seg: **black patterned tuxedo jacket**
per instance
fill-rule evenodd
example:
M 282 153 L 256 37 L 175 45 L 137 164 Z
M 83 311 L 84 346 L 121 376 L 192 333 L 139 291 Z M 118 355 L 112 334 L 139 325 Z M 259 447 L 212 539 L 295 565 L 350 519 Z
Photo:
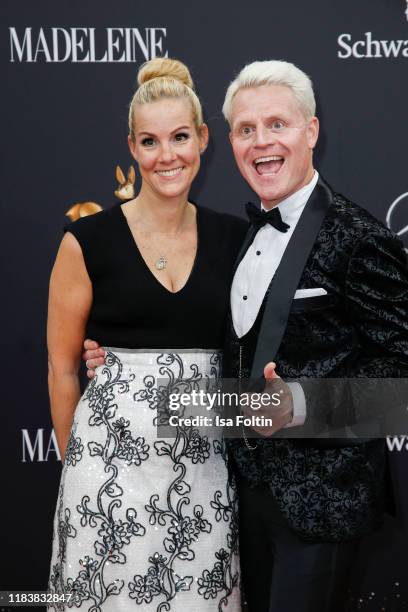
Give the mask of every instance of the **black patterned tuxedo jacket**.
M 398 238 L 365 210 L 334 191 L 320 178 L 296 227 L 253 327 L 241 340 L 237 338 L 230 319 L 225 350 L 225 376 L 253 376 L 262 373 L 262 366 L 273 359 L 282 378 L 303 379 L 308 411 L 315 409 L 307 384 L 307 378 L 408 377 L 408 272 L 405 252 Z M 256 451 L 249 450 L 242 439 L 228 440 L 232 461 L 239 473 L 253 485 L 268 483 L 287 522 L 302 538 L 314 541 L 343 541 L 361 536 L 381 524 L 384 505 L 385 442 L 381 439 L 348 441 L 307 439 L 307 417 L 302 439 L 258 439 Z M 346 424 L 350 415 L 338 413 L 339 409 L 347 413 L 347 405 L 332 405 L 329 401 L 320 417 Z M 322 288 L 328 295 L 293 300 L 295 289 Z M 253 238 L 250 230 L 237 262 L 241 260 Z

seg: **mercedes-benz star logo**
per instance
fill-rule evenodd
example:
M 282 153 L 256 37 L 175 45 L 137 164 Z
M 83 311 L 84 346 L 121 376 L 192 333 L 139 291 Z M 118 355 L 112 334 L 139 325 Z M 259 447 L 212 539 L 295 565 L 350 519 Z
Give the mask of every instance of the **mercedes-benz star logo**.
M 408 192 L 399 195 L 391 205 L 387 213 L 386 220 L 387 226 L 402 239 L 408 253 L 408 224 L 406 224 L 408 217 Z

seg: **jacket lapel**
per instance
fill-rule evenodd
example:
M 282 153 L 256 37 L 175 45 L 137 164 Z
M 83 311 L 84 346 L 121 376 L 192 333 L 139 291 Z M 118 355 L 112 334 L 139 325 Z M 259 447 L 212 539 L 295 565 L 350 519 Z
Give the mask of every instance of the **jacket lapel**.
M 309 199 L 298 222 L 285 251 L 279 266 L 271 282 L 258 337 L 251 373 L 251 378 L 258 378 L 262 376 L 264 367 L 269 361 L 273 360 L 278 351 L 284 335 L 293 298 L 308 258 L 312 249 L 323 220 L 333 199 L 333 193 L 330 187 L 320 178 Z
M 241 247 L 236 258 L 235 263 L 233 269 L 233 275 L 234 275 L 239 265 L 246 253 L 249 247 L 252 243 L 258 230 L 251 224 L 248 229 Z

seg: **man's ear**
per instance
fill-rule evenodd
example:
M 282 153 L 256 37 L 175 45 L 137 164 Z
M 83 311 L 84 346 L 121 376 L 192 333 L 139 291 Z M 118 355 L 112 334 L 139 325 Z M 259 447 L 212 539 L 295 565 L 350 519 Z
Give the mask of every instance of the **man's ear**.
M 130 135 L 128 135 L 128 146 L 131 154 L 133 158 L 137 161 L 136 151 L 136 147 L 135 144 Z
M 199 139 L 200 143 L 199 147 L 200 151 L 200 153 L 204 153 L 208 145 L 209 137 L 209 133 L 208 126 L 204 123 L 203 123 L 200 129 Z
M 318 139 L 319 133 L 319 121 L 317 117 L 312 117 L 307 127 L 307 136 L 308 142 L 310 149 L 314 149 L 316 145 Z

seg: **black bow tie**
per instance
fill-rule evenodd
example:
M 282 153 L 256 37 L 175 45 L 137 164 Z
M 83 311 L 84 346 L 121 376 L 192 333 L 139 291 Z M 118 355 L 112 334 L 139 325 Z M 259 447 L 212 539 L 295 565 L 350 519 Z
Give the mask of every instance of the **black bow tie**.
M 277 207 L 273 208 L 267 212 L 260 209 L 249 201 L 246 205 L 246 212 L 251 223 L 257 230 L 266 224 L 270 224 L 279 231 L 285 233 L 289 229 L 289 225 L 282 221 L 281 213 Z

